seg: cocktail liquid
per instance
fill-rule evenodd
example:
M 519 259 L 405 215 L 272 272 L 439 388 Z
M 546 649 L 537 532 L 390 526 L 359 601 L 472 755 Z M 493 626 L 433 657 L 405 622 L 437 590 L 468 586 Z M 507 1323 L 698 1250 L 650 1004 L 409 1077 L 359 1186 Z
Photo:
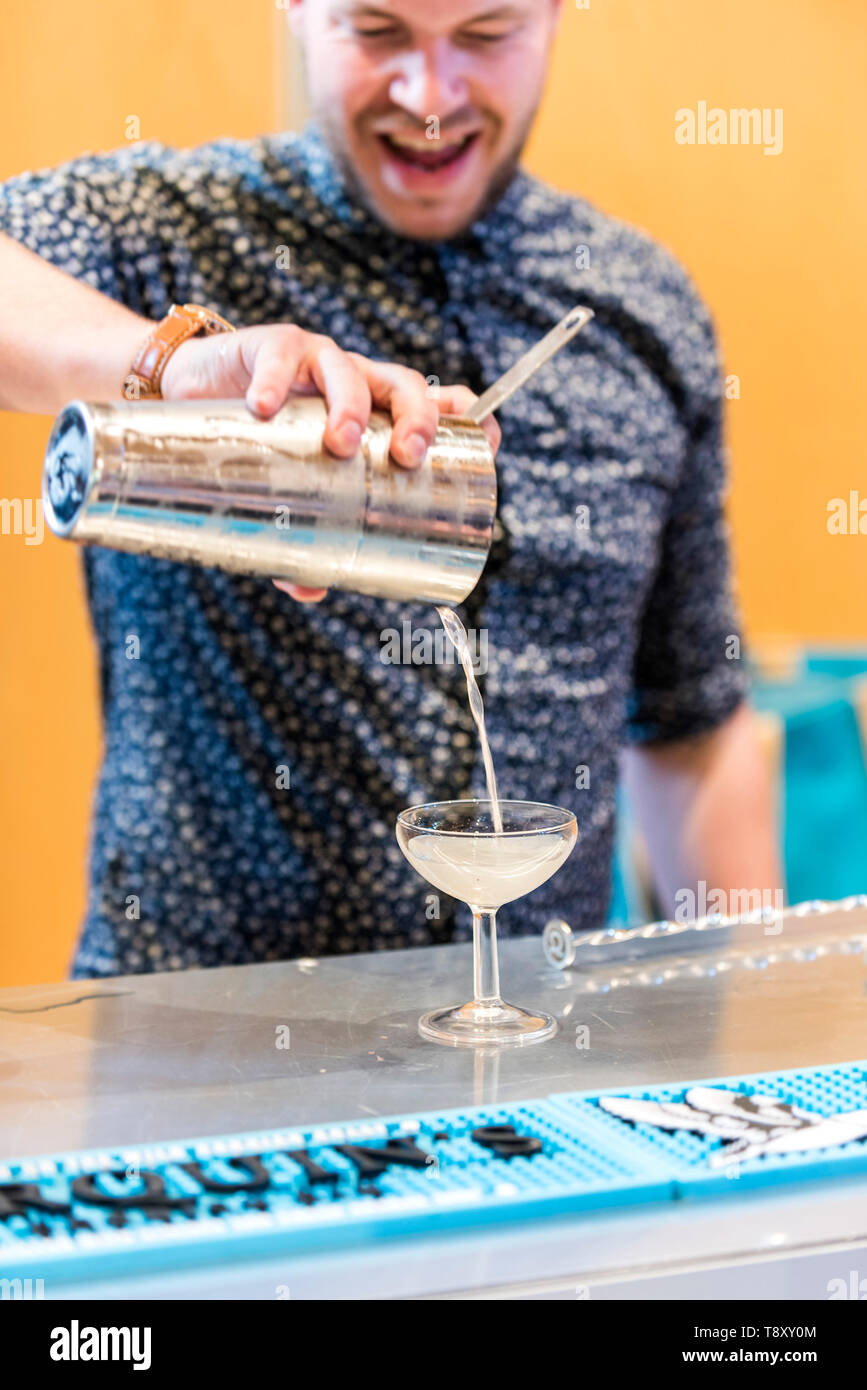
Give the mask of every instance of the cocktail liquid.
M 503 833 L 503 825 L 499 804 L 496 779 L 491 752 L 486 732 L 483 703 L 474 672 L 467 634 L 459 616 L 450 608 L 443 606 L 436 607 L 446 633 L 454 645 L 465 674 L 471 712 L 479 734 L 489 799 L 491 803 L 493 826 L 494 832 Z

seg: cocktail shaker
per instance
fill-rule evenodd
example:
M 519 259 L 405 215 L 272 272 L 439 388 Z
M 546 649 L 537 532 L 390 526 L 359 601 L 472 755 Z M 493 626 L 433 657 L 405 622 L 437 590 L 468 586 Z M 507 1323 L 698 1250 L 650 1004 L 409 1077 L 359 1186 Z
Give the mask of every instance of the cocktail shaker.
M 497 502 L 495 462 L 481 423 L 588 324 L 594 311 L 576 305 L 476 400 L 464 418 L 441 416 L 435 440 L 419 470 L 404 470 L 389 459 L 392 418 L 375 410 L 353 458 L 337 460 L 322 444 L 327 412 L 322 398 L 296 395 L 269 421 L 257 420 L 241 401 L 150 401 L 103 404 L 70 403 L 56 419 L 47 446 L 43 475 L 43 510 L 54 533 L 83 542 L 243 573 L 267 575 L 312 588 L 338 588 L 373 596 L 450 605 L 462 602 L 477 584 L 490 549 Z
M 242 401 L 147 401 L 104 404 L 70 403 L 57 417 L 47 445 L 43 476 L 43 512 L 56 535 L 87 543 L 242 573 L 276 577 L 304 586 L 342 589 L 377 597 L 452 605 L 463 601 L 477 584 L 489 552 L 496 509 L 496 475 L 491 447 L 480 425 L 464 418 L 444 417 L 423 465 L 415 471 L 402 468 L 389 459 L 391 416 L 374 410 L 354 458 L 336 458 L 322 445 L 327 409 L 320 397 L 292 396 L 270 421 L 257 420 Z

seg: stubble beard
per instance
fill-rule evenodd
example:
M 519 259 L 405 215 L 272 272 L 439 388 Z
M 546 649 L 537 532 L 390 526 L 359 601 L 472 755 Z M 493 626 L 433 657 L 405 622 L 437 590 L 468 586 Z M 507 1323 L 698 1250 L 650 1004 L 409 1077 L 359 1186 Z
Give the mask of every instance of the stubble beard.
M 329 150 L 337 165 L 349 194 L 360 203 L 378 220 L 388 226 L 399 235 L 418 241 L 439 241 L 457 239 L 497 204 L 514 178 L 536 113 L 535 108 L 527 115 L 511 148 L 495 167 L 488 179 L 483 193 L 464 223 L 450 231 L 447 237 L 426 237 L 420 234 L 407 233 L 391 225 L 377 206 L 355 169 L 340 122 L 332 117 L 324 107 L 314 111 L 314 116 Z

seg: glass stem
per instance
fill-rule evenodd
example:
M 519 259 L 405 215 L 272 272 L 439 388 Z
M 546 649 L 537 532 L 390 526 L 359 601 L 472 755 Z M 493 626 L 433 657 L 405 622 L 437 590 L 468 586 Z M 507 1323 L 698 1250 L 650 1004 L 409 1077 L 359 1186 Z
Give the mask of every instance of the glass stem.
M 496 925 L 496 912 L 472 909 L 473 915 L 474 967 L 475 1002 L 484 1005 L 500 1002 Z

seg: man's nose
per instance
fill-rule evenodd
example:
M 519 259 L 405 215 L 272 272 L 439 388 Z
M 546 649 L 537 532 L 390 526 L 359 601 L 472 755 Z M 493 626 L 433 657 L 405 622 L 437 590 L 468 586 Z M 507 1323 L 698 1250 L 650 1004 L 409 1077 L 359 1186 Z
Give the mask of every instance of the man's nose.
M 450 44 L 435 42 L 402 55 L 398 69 L 389 86 L 389 96 L 393 102 L 421 121 L 434 114 L 442 120 L 468 103 L 468 89 L 460 54 Z

